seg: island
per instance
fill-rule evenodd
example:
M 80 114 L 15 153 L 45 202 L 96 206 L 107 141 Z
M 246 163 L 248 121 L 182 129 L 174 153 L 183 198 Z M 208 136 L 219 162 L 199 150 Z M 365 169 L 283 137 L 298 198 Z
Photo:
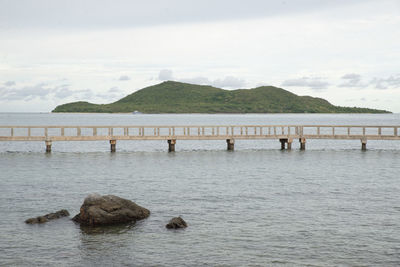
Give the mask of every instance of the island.
M 56 107 L 52 112 L 107 113 L 150 113 L 154 114 L 159 113 L 392 113 L 384 110 L 354 107 L 343 107 L 333 105 L 326 100 L 309 96 L 299 96 L 281 88 L 270 86 L 262 86 L 251 89 L 247 89 L 227 90 L 205 85 L 200 85 L 171 81 L 167 81 L 159 84 L 144 88 L 133 93 L 115 102 L 108 104 L 95 104 L 82 101 L 63 104 Z

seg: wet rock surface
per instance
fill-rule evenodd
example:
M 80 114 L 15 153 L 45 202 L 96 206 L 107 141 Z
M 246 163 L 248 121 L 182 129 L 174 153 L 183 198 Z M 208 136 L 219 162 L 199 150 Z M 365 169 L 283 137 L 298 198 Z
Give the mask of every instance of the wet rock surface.
M 30 224 L 38 224 L 45 223 L 51 220 L 57 219 L 63 217 L 69 216 L 70 215 L 68 211 L 64 209 L 62 210 L 60 210 L 54 213 L 50 213 L 43 216 L 39 216 L 34 218 L 30 218 L 25 221 L 25 223 Z
M 97 194 L 93 194 L 86 197 L 80 209 L 80 213 L 75 216 L 73 220 L 81 225 L 92 226 L 109 225 L 133 222 L 147 218 L 150 214 L 149 210 L 140 206 L 129 200 L 112 195 L 106 195 L 102 196 Z
M 187 227 L 187 223 L 180 217 L 173 217 L 166 226 L 166 228 L 171 229 L 178 229 L 185 228 Z

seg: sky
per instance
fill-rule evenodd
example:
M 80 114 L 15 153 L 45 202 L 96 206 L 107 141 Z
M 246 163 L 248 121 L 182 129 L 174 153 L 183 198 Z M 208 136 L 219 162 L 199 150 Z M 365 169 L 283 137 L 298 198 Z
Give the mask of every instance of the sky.
M 309 95 L 326 99 L 335 105 L 377 108 L 400 113 L 400 0 L 300 0 L 130 0 L 0 0 L 0 112 L 49 112 L 60 104 L 75 101 L 88 101 L 94 103 L 109 103 L 145 87 L 171 80 L 199 84 L 207 84 L 226 89 L 252 88 L 264 85 L 271 85 L 283 88 L 299 95 Z

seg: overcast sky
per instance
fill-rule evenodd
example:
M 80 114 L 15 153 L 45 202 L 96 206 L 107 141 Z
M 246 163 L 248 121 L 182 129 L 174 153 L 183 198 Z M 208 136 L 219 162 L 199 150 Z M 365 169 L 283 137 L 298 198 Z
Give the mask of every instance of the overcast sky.
M 245 0 L 109 0 L 62 0 L 0 0 L 0 112 L 50 111 L 59 104 L 73 101 L 84 100 L 96 103 L 109 103 L 144 87 L 170 80 L 212 85 L 226 89 L 251 88 L 263 85 L 272 85 L 283 88 L 300 95 L 309 95 L 324 98 L 336 105 L 378 108 L 400 113 L 400 0 Z

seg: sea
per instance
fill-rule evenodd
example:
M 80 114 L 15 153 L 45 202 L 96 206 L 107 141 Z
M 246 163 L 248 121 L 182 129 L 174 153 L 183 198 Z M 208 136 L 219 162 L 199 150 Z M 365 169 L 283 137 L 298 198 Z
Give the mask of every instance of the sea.
M 400 266 L 400 141 L 367 141 L 367 151 L 361 151 L 361 140 L 307 140 L 306 151 L 300 151 L 298 141 L 293 143 L 292 150 L 280 150 L 279 140 L 235 140 L 235 151 L 226 151 L 226 141 L 178 141 L 175 152 L 168 153 L 167 141 L 117 141 L 117 153 L 110 153 L 109 143 L 105 141 L 79 142 L 53 142 L 52 153 L 45 153 L 45 142 L 0 142 L 0 266 Z M 270 125 L 290 124 L 325 125 L 400 125 L 400 114 L 127 114 L 63 114 L 41 113 L 0 113 L 0 125 Z M 151 211 L 150 217 L 134 224 L 89 228 L 81 227 L 70 220 L 78 212 L 85 197 L 93 193 L 115 195 L 129 199 Z M 66 208 L 72 216 L 37 225 L 24 224 L 25 219 L 57 211 Z M 188 228 L 181 230 L 168 230 L 165 226 L 170 219 L 179 215 L 188 223 Z

